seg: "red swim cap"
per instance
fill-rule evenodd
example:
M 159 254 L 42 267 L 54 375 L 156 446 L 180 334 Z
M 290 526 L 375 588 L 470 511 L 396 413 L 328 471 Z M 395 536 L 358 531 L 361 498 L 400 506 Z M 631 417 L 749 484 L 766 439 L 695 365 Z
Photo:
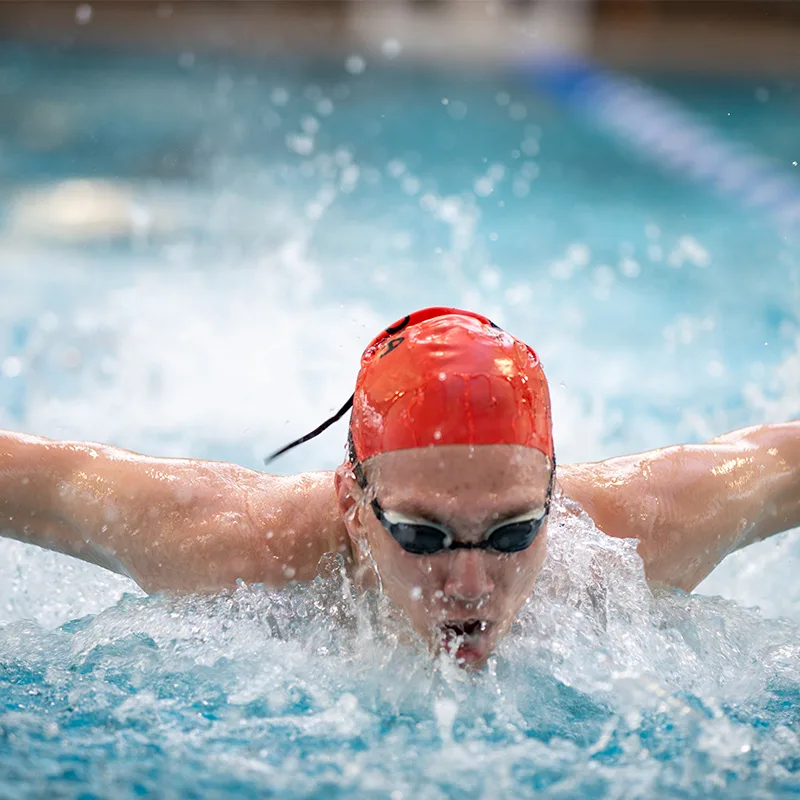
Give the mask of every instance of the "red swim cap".
M 437 307 L 420 310 L 396 322 L 373 340 L 363 354 L 354 395 L 350 429 L 356 457 L 360 462 L 382 452 L 435 445 L 458 444 L 520 444 L 538 449 L 553 459 L 552 423 L 548 385 L 537 356 L 531 348 L 494 325 L 489 319 L 476 313 L 450 308 Z

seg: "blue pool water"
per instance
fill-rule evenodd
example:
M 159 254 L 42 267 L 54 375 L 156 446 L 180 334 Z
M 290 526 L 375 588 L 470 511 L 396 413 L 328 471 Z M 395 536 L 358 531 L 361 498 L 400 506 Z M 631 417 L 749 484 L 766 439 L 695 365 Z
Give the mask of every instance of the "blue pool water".
M 0 426 L 61 438 L 94 439 L 157 454 L 221 458 L 258 468 L 263 454 L 316 425 L 349 396 L 361 349 L 377 330 L 414 307 L 443 303 L 477 308 L 538 348 L 553 386 L 557 449 L 563 463 L 710 437 L 736 426 L 800 416 L 800 254 L 796 234 L 737 202 L 658 170 L 518 78 L 427 70 L 393 62 L 218 62 L 195 55 L 149 58 L 54 52 L 3 44 L 0 58 Z M 103 797 L 326 796 L 770 797 L 800 793 L 800 596 L 797 535 L 790 533 L 733 556 L 693 595 L 650 596 L 630 543 L 609 540 L 558 510 L 548 568 L 518 626 L 486 673 L 474 676 L 429 659 L 379 598 L 354 596 L 332 563 L 317 583 L 276 594 L 251 586 L 214 598 L 146 597 L 128 580 L 11 542 L 0 542 L 0 797 Z M 785 82 L 683 82 L 654 76 L 649 82 L 799 179 L 796 86 Z M 341 425 L 279 464 L 286 471 L 333 467 L 343 455 Z

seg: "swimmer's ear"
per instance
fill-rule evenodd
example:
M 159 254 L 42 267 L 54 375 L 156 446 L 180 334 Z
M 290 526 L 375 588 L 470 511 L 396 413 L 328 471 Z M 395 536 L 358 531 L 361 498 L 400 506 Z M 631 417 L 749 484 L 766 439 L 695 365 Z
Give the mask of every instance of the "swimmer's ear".
M 357 516 L 362 503 L 363 491 L 360 486 L 351 464 L 346 462 L 337 468 L 334 475 L 334 486 L 340 513 L 344 520 L 353 520 Z

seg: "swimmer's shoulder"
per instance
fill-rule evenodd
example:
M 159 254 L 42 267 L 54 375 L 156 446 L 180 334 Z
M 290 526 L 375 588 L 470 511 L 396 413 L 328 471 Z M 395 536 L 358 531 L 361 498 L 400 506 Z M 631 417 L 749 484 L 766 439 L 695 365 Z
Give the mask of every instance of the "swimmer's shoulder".
M 246 495 L 247 511 L 254 534 L 255 557 L 265 560 L 265 571 L 273 576 L 275 560 L 281 561 L 286 578 L 302 581 L 311 580 L 315 577 L 320 559 L 327 553 L 340 553 L 349 561 L 350 551 L 349 538 L 338 508 L 332 470 L 285 476 L 275 476 L 262 473 L 251 473 L 243 489 Z
M 650 532 L 653 521 L 658 518 L 658 500 L 650 494 L 642 491 L 641 478 L 646 469 L 644 462 L 655 454 L 647 453 L 613 458 L 599 462 L 558 465 L 557 484 L 564 496 L 578 505 L 593 521 L 599 530 L 611 536 L 622 538 L 645 538 Z M 643 505 L 653 506 L 644 513 Z

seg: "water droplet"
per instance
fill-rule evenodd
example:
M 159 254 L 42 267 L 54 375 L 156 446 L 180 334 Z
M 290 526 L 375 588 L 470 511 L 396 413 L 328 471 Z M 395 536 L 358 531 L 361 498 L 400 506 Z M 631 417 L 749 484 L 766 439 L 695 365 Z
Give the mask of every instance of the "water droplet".
M 381 54 L 388 59 L 395 59 L 402 51 L 402 44 L 396 39 L 391 38 L 384 40 L 381 44 Z
M 300 155 L 310 155 L 314 150 L 314 140 L 311 136 L 299 134 L 288 134 L 286 137 L 286 144 L 289 149 Z
M 468 107 L 466 103 L 456 100 L 449 105 L 448 112 L 449 116 L 453 119 L 459 121 L 465 118 L 468 112 Z
M 320 126 L 318 120 L 311 115 L 304 117 L 301 121 L 301 127 L 304 133 L 310 136 L 312 136 L 318 132 Z
M 397 179 L 406 171 L 406 165 L 400 159 L 393 159 L 388 162 L 387 167 L 387 171 L 390 176 Z
M 641 271 L 640 264 L 635 260 L 631 258 L 625 258 L 620 262 L 619 267 L 621 273 L 625 276 L 630 278 L 634 278 L 638 277 Z
M 494 182 L 487 176 L 482 176 L 475 181 L 473 187 L 476 194 L 481 197 L 488 197 L 494 190 Z
M 416 195 L 419 191 L 421 187 L 421 183 L 419 179 L 409 175 L 403 177 L 401 185 L 404 193 L 410 196 Z
M 93 13 L 91 5 L 83 3 L 77 6 L 75 13 L 76 22 L 81 25 L 87 24 L 91 21 Z
M 279 106 L 283 106 L 287 104 L 290 98 L 289 92 L 285 88 L 278 87 L 271 92 L 270 97 L 270 102 L 274 105 Z
M 447 741 L 452 741 L 452 730 L 458 711 L 458 705 L 452 698 L 437 698 L 434 702 L 434 713 L 442 740 Z
M 366 60 L 360 55 L 356 54 L 352 54 L 345 60 L 345 68 L 347 72 L 353 75 L 358 75 L 363 73 L 366 68 Z
M 22 370 L 22 363 L 21 359 L 15 356 L 9 356 L 3 360 L 2 364 L 0 367 L 0 372 L 2 372 L 3 376 L 11 378 L 19 376 Z
M 332 101 L 328 98 L 322 98 L 317 102 L 316 106 L 316 110 L 319 115 L 323 116 L 327 116 L 331 114 L 334 109 L 334 105 Z

